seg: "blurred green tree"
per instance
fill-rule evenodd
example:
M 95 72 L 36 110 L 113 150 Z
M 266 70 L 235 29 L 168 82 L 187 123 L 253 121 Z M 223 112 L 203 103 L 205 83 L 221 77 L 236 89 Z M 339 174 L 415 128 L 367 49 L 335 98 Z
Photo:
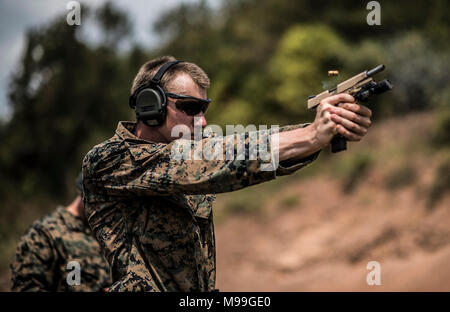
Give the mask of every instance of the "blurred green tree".
M 59 17 L 46 26 L 29 30 L 26 36 L 26 48 L 19 67 L 11 79 L 9 94 L 11 108 L 13 112 L 12 117 L 3 127 L 1 132 L 0 175 L 8 178 L 2 180 L 0 189 L 4 196 L 14 194 L 25 197 L 43 193 L 55 198 L 63 198 L 72 187 L 67 181 L 71 182 L 80 170 L 82 157 L 93 145 L 110 136 L 119 119 L 126 119 L 131 116 L 127 104 L 128 90 L 133 74 L 129 68 L 128 59 L 117 52 L 116 44 L 129 33 L 129 23 L 125 15 L 113 7 L 109 2 L 95 12 L 105 39 L 95 48 L 86 44 L 80 27 L 67 26 L 64 18 Z M 88 10 L 84 8 L 84 19 L 89 18 Z
M 298 118 L 304 118 L 307 113 L 306 108 L 306 103 L 308 96 L 314 92 L 319 94 L 323 89 L 335 87 L 326 83 L 327 76 L 326 74 L 329 69 L 340 69 L 349 50 L 348 45 L 333 31 L 329 27 L 321 25 L 299 25 L 291 28 L 281 39 L 279 46 L 272 59 L 270 65 L 270 74 L 276 82 L 273 91 L 277 100 L 280 105 L 279 109 L 287 114 L 294 114 Z

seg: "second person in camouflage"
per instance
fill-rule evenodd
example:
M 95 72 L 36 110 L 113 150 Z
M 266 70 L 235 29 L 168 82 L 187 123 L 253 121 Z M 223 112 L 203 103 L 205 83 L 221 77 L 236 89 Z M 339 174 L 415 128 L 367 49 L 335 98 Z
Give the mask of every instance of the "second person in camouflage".
M 79 194 L 68 207 L 61 206 L 43 218 L 33 223 L 19 242 L 14 259 L 11 264 L 12 280 L 11 291 L 102 291 L 111 284 L 109 266 L 101 251 L 98 243 L 85 220 L 82 196 L 81 174 L 77 180 L 77 187 Z M 76 268 L 67 265 L 74 260 L 79 264 L 80 273 L 79 284 L 70 278 L 70 273 Z

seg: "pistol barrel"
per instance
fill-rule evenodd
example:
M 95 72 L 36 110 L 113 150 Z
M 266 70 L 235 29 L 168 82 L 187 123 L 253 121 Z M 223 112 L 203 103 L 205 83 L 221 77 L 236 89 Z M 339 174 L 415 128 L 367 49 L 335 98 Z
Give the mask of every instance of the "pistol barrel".
M 367 71 L 366 74 L 369 77 L 371 77 L 376 74 L 384 70 L 385 69 L 385 65 L 382 64 L 372 69 Z

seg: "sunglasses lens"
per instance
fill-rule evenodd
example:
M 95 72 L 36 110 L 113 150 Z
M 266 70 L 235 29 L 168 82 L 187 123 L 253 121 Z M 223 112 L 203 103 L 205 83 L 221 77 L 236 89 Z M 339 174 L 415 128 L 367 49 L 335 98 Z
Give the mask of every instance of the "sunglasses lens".
M 183 111 L 187 114 L 191 116 L 195 116 L 201 112 L 205 113 L 208 106 L 208 104 L 200 102 L 201 101 L 191 100 L 177 100 L 176 105 L 177 108 Z

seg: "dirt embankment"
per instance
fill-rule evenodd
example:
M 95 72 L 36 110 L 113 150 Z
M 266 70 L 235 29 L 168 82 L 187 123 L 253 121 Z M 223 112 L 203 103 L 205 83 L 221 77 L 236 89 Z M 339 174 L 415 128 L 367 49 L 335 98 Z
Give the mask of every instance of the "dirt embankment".
M 224 291 L 450 291 L 450 197 L 448 193 L 431 209 L 427 206 L 428 191 L 436 174 L 435 156 L 422 154 L 419 147 L 418 153 L 399 158 L 399 153 L 392 153 L 391 162 L 389 155 L 377 157 L 377 164 L 367 171 L 353 191 L 347 194 L 342 191 L 342 181 L 331 174 L 321 174 L 286 185 L 265 203 L 261 213 L 257 215 L 244 214 L 230 216 L 216 226 L 217 253 L 217 287 Z M 361 149 L 377 149 L 377 156 L 399 148 L 406 147 L 411 140 L 425 140 L 424 129 L 430 126 L 432 120 L 428 114 L 418 114 L 400 120 L 389 120 L 373 128 L 365 143 L 361 142 Z M 394 162 L 402 162 L 417 171 L 404 186 L 393 189 L 386 187 L 386 179 Z M 373 268 L 367 269 L 368 261 L 377 261 L 380 265 L 381 286 L 369 286 L 366 279 Z M 281 207 L 282 197 L 298 197 L 296 204 L 288 209 Z M 349 153 L 356 150 L 356 145 L 350 145 Z M 325 160 L 318 158 L 317 163 Z

